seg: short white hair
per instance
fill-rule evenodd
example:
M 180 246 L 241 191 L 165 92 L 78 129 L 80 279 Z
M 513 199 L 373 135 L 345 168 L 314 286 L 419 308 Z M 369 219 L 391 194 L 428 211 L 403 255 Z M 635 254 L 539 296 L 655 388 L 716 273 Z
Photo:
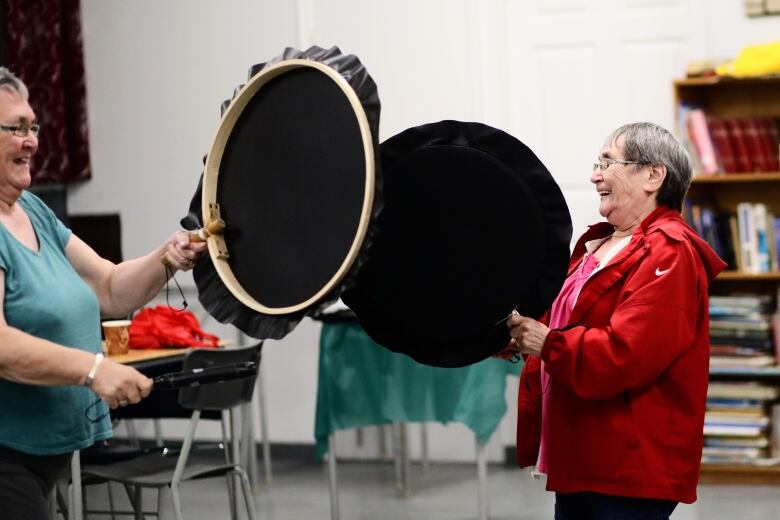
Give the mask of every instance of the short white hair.
M 18 93 L 26 102 L 29 98 L 29 91 L 26 85 L 21 80 L 5 67 L 0 67 L 0 88 Z

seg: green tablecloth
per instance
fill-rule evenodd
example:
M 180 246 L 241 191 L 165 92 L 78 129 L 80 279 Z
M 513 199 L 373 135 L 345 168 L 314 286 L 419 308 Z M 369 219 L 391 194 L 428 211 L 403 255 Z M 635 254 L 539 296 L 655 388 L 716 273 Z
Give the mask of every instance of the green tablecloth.
M 487 442 L 506 411 L 505 386 L 507 374 L 519 375 L 520 365 L 493 358 L 462 368 L 438 368 L 420 364 L 405 355 L 392 352 L 373 342 L 358 324 L 349 322 L 327 323 L 323 324 L 320 340 L 319 375 L 315 427 L 316 453 L 319 458 L 326 452 L 328 436 L 335 430 L 399 422 L 461 422 L 471 429 L 480 441 Z

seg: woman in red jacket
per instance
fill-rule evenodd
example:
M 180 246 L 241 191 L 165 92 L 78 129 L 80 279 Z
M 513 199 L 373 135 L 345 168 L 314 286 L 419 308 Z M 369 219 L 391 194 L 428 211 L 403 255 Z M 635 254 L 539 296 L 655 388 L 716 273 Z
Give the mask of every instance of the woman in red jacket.
M 565 285 L 542 322 L 515 313 L 508 321 L 512 340 L 505 353 L 520 352 L 526 359 L 519 392 L 517 443 L 519 463 L 547 475 L 547 489 L 556 492 L 555 519 L 668 518 L 679 502 L 695 502 L 701 455 L 709 357 L 708 285 L 726 265 L 681 218 L 680 210 L 693 173 L 688 153 L 668 131 L 652 123 L 635 123 L 618 128 L 607 140 L 589 176 L 600 198 L 599 212 L 607 221 L 590 227 L 574 248 Z

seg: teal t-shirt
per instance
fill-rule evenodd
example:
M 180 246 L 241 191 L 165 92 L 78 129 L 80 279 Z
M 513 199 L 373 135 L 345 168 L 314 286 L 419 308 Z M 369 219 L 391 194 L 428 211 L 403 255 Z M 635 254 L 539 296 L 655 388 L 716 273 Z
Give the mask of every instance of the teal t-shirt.
M 71 233 L 39 198 L 29 192 L 23 192 L 18 202 L 30 218 L 38 239 L 39 251 L 35 252 L 21 243 L 0 223 L 0 269 L 5 271 L 4 317 L 8 325 L 32 335 L 63 345 L 97 353 L 101 347 L 99 303 L 95 294 L 74 270 L 66 257 L 65 248 Z M 96 423 L 89 421 L 84 412 L 97 399 L 97 395 L 87 388 L 76 386 L 40 386 L 16 383 L 0 378 L 0 445 L 34 455 L 62 454 L 84 448 L 112 435 L 110 419 L 106 417 Z M 101 402 L 89 410 L 89 417 L 98 417 L 107 411 L 105 403 Z

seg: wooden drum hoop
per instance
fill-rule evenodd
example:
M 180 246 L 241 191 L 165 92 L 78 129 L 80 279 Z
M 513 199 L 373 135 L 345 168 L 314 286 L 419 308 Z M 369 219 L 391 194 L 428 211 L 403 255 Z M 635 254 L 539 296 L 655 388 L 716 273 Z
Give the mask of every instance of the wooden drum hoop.
M 231 293 L 242 303 L 253 310 L 270 315 L 279 315 L 293 313 L 307 308 L 328 294 L 343 278 L 354 262 L 360 250 L 371 219 L 375 185 L 374 153 L 368 119 L 358 97 L 347 81 L 333 69 L 316 61 L 304 59 L 290 59 L 267 67 L 255 76 L 240 90 L 226 110 L 214 137 L 206 161 L 202 194 L 202 213 L 204 224 L 208 226 L 211 207 L 217 203 L 217 188 L 221 162 L 225 148 L 234 126 L 251 99 L 266 83 L 283 74 L 304 67 L 316 69 L 334 81 L 347 98 L 354 111 L 361 134 L 365 159 L 365 185 L 362 209 L 357 231 L 348 253 L 338 269 L 323 287 L 305 301 L 285 307 L 269 307 L 259 302 L 244 289 L 234 274 L 227 260 L 226 252 L 219 243 L 225 244 L 222 235 L 212 235 L 207 238 L 208 251 L 219 277 Z

